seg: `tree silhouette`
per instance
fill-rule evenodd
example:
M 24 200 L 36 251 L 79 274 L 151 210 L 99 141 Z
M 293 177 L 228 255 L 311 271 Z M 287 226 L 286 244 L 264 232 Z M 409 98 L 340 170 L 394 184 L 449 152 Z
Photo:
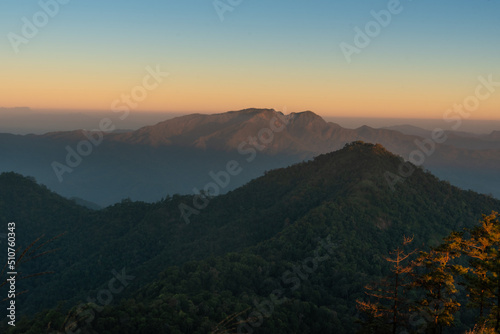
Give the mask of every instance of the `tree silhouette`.
M 385 260 L 391 264 L 391 270 L 392 274 L 376 284 L 365 286 L 366 294 L 372 298 L 375 298 L 376 302 L 356 300 L 357 308 L 366 315 L 367 318 L 360 333 L 385 333 L 390 332 L 395 334 L 398 328 L 403 327 L 407 320 L 408 316 L 408 301 L 405 295 L 407 288 L 410 284 L 410 275 L 413 269 L 409 258 L 417 251 L 406 252 L 405 249 L 413 240 L 413 236 L 412 238 L 405 236 L 401 245 L 394 249 Z
M 460 303 L 455 299 L 458 292 L 456 285 L 455 274 L 462 273 L 461 267 L 454 264 L 453 260 L 461 255 L 461 241 L 452 234 L 451 236 L 446 238 L 444 243 L 437 247 L 433 248 L 428 252 L 422 252 L 414 264 L 417 269 L 415 279 L 413 286 L 420 289 L 424 292 L 423 296 L 418 300 L 415 306 L 417 310 L 423 313 L 430 322 L 432 333 L 442 333 L 443 327 L 453 325 L 454 318 L 453 314 L 460 309 Z
M 484 215 L 480 225 L 468 230 L 470 237 L 463 240 L 463 253 L 469 257 L 469 269 L 465 276 L 465 284 L 470 302 L 470 306 L 479 308 L 480 317 L 478 322 L 481 324 L 488 320 L 494 324 L 495 331 L 498 332 L 500 328 L 500 223 L 498 219 L 498 213 L 493 211 L 490 215 Z M 488 319 L 485 318 L 485 310 L 491 310 Z

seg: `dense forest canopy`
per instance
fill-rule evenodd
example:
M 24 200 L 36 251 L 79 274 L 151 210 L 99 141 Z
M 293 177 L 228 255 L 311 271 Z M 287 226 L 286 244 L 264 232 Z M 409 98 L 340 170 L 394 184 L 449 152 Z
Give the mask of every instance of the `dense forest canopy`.
M 290 167 L 274 170 L 229 193 L 211 198 L 209 205 L 191 218 L 189 225 L 180 217 L 179 206 L 192 204 L 194 197 L 176 195 L 155 203 L 124 201 L 100 210 L 91 210 L 59 196 L 29 178 L 12 173 L 0 174 L 0 221 L 17 221 L 20 251 L 41 236 L 47 240 L 60 236 L 45 246 L 56 251 L 23 264 L 23 273 L 54 272 L 18 282 L 27 292 L 19 296 L 18 303 L 24 317 L 8 333 L 95 333 L 291 333 L 349 333 L 362 328 L 361 320 L 367 321 L 355 302 L 365 298 L 365 286 L 381 281 L 390 274 L 392 266 L 386 259 L 401 243 L 403 236 L 413 236 L 412 247 L 430 254 L 452 232 L 477 227 L 482 214 L 488 214 L 500 207 L 500 200 L 456 188 L 414 165 L 413 173 L 392 187 L 386 177 L 388 172 L 397 175 L 404 161 L 378 145 L 355 142 L 342 149 Z M 477 316 L 472 308 L 453 315 L 454 332 L 461 333 L 475 324 Z

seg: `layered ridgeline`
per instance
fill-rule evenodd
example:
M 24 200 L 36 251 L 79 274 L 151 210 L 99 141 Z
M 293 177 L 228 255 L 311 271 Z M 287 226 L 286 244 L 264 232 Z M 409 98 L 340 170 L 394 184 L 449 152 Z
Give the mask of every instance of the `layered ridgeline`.
M 355 129 L 347 129 L 325 120 L 310 111 L 285 115 L 270 109 L 249 109 L 211 115 L 196 114 L 179 117 L 137 130 L 123 133 L 116 132 L 120 125 L 120 120 L 103 119 L 95 125 L 96 132 L 81 131 L 49 133 L 41 136 L 0 134 L 0 171 L 14 171 L 31 176 L 63 196 L 80 198 L 104 206 L 115 203 L 124 198 L 153 202 L 159 200 L 167 194 L 194 194 L 193 189 L 202 187 L 213 180 L 210 172 L 216 173 L 225 169 L 228 161 L 236 161 L 243 169 L 220 191 L 225 192 L 234 189 L 261 175 L 267 170 L 284 167 L 343 147 L 346 143 L 358 140 L 373 143 L 380 143 L 390 151 L 416 163 L 421 163 L 439 176 L 465 189 L 471 189 L 500 196 L 500 173 L 500 156 L 499 141 L 494 134 L 488 138 L 459 137 L 452 133 L 443 134 L 421 133 L 422 137 L 389 129 L 376 129 L 365 126 Z M 464 147 L 464 141 L 473 146 Z
M 0 218 L 4 221 L 17 220 L 18 238 L 26 244 L 42 233 L 49 237 L 68 232 L 47 246 L 60 250 L 23 264 L 25 272 L 55 271 L 54 273 L 19 281 L 19 289 L 30 290 L 17 299 L 18 312 L 32 313 L 51 308 L 8 329 L 8 333 L 76 333 L 80 328 L 82 333 L 177 333 L 238 332 L 274 333 L 352 333 L 356 325 L 355 299 L 364 297 L 363 287 L 389 273 L 385 256 L 400 242 L 403 235 L 414 235 L 416 247 L 422 250 L 439 243 L 449 231 L 474 226 L 484 213 L 500 208 L 500 201 L 469 191 L 460 190 L 424 171 L 410 166 L 381 146 L 355 142 L 338 151 L 316 157 L 313 161 L 271 171 L 242 187 L 223 195 L 207 199 L 206 205 L 189 216 L 189 225 L 181 216 L 179 207 L 194 207 L 198 197 L 174 196 L 153 204 L 125 201 L 100 211 L 89 211 L 57 196 L 30 180 L 15 174 L 5 174 L 0 177 Z M 397 179 L 401 171 L 408 171 L 406 179 Z

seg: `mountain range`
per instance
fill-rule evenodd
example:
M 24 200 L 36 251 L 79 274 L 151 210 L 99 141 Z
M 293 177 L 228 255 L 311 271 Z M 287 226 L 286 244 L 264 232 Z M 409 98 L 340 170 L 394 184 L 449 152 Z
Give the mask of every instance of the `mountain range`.
M 49 133 L 42 135 L 22 135 L 0 134 L 0 171 L 15 171 L 32 176 L 53 190 L 69 198 L 75 198 L 106 206 L 127 198 L 152 202 L 173 194 L 193 194 L 214 180 L 211 176 L 224 170 L 228 162 L 236 161 L 242 169 L 221 192 L 235 189 L 268 170 L 311 159 L 315 156 L 342 148 L 347 143 L 359 140 L 371 143 L 380 143 L 390 151 L 417 164 L 421 164 L 439 177 L 465 189 L 470 189 L 500 197 L 500 138 L 498 131 L 485 135 L 474 135 L 457 132 L 442 132 L 436 142 L 432 132 L 406 127 L 379 129 L 363 126 L 356 129 L 347 129 L 324 119 L 310 111 L 285 115 L 272 109 L 247 109 L 211 115 L 195 114 L 175 118 L 133 131 L 118 131 L 115 121 L 109 118 L 101 121 L 105 128 L 100 129 L 99 122 L 94 129 Z

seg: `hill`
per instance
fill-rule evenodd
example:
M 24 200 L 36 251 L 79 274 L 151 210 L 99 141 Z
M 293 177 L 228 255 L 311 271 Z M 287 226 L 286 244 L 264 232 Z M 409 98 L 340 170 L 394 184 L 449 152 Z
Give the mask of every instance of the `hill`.
M 384 256 L 406 235 L 414 235 L 416 247 L 423 249 L 436 244 L 452 230 L 473 226 L 483 214 L 499 208 L 500 202 L 490 197 L 456 188 L 419 168 L 392 189 L 387 180 L 387 172 L 398 174 L 403 160 L 378 145 L 355 142 L 338 151 L 318 156 L 315 160 L 272 171 L 227 194 L 208 198 L 204 208 L 195 203 L 203 198 L 188 196 L 174 196 L 153 204 L 125 201 L 100 211 L 80 208 L 82 218 L 68 234 L 70 239 L 61 238 L 58 245 L 63 251 L 46 256 L 42 265 L 48 269 L 55 265 L 56 275 L 37 278 L 36 285 L 25 297 L 23 305 L 38 305 L 29 312 L 56 305 L 57 300 L 67 300 L 61 308 L 38 314 L 34 320 L 20 323 L 12 333 L 37 333 L 79 328 L 87 332 L 134 333 L 207 333 L 232 314 L 242 312 L 239 318 L 246 319 L 266 301 L 277 299 L 267 317 L 253 320 L 252 330 L 256 333 L 320 332 L 325 333 L 351 333 L 354 326 L 354 300 L 362 295 L 364 285 L 388 272 Z M 122 267 L 131 279 L 119 293 L 113 293 L 109 306 L 103 297 L 115 272 L 121 272 Z M 24 182 L 37 190 L 39 186 L 20 176 L 8 175 L 12 182 L 1 186 L 10 193 L 16 193 L 16 182 Z M 35 235 L 53 226 L 65 225 L 54 221 L 42 227 L 32 224 L 40 218 L 33 216 L 25 219 Z M 186 224 L 179 211 L 183 205 L 197 209 Z M 18 208 L 31 213 L 32 202 L 17 198 Z M 58 198 L 60 206 L 53 209 L 57 212 L 75 203 Z M 80 304 L 80 312 L 76 309 L 68 315 L 66 309 Z M 6 196 L 4 206 L 10 205 Z

